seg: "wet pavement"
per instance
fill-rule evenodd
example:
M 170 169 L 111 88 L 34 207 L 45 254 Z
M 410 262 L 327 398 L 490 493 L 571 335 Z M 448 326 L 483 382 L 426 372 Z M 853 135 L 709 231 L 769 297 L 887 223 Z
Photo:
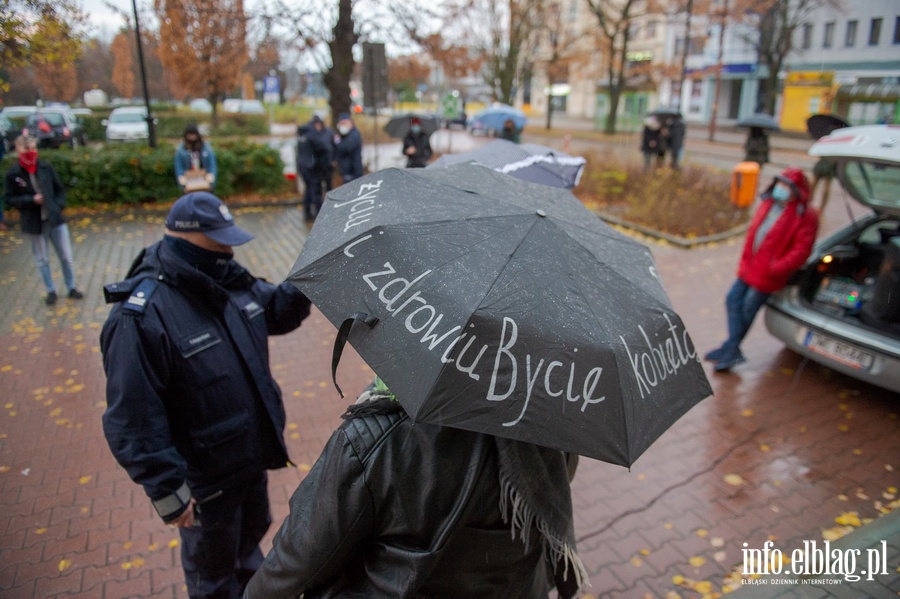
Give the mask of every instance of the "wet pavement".
M 760 318 L 743 345 L 748 361 L 727 375 L 708 372 L 715 394 L 691 410 L 628 470 L 583 458 L 572 486 L 579 552 L 592 579 L 586 597 L 711 597 L 738 588 L 737 597 L 896 597 L 900 586 L 900 510 L 895 510 L 900 479 L 900 397 L 803 361 L 767 334 Z M 187 597 L 178 555 L 178 533 L 159 522 L 142 490 L 116 465 L 103 439 L 100 420 L 105 404 L 98 335 L 108 310 L 102 300 L 102 285 L 122 277 L 136 252 L 161 236 L 163 212 L 75 217 L 71 219 L 78 284 L 87 297 L 47 307 L 27 244 L 17 232 L 0 232 L 0 391 L 0 595 L 5 597 L 176 598 Z M 275 522 L 286 516 L 288 498 L 313 463 L 345 408 L 329 379 L 334 329 L 316 310 L 298 331 L 271 341 L 272 369 L 284 393 L 288 419 L 286 437 L 296 468 L 271 472 L 270 487 Z M 687 250 L 649 242 L 673 303 L 701 352 L 717 345 L 725 336 L 723 297 L 733 277 L 741 239 Z M 256 273 L 278 282 L 284 278 L 307 237 L 301 211 L 291 207 L 236 209 L 237 221 L 256 235 L 256 240 L 237 249 L 237 259 Z M 839 559 L 831 575 L 805 578 L 794 576 L 741 576 L 747 556 L 802 556 L 803 549 L 823 548 Z M 337 376 L 349 396 L 370 381 L 370 369 L 348 348 Z M 689 140 L 689 153 L 707 152 L 723 161 L 741 153 L 737 145 Z M 832 198 L 822 230 L 832 230 L 849 218 L 839 194 Z M 778 171 L 781 163 L 812 164 L 799 147 L 774 151 Z M 267 550 L 275 526 L 263 544 Z

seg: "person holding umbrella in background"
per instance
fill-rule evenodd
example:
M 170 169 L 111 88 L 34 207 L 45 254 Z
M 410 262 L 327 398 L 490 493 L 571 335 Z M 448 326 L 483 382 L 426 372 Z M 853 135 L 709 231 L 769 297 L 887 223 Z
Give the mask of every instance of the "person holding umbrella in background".
M 737 277 L 726 297 L 726 309 L 728 337 L 722 345 L 706 354 L 704 360 L 715 362 L 714 369 L 718 372 L 726 371 L 746 361 L 740 349 L 740 345 L 750 328 L 757 313 L 771 294 L 783 288 L 793 273 L 806 261 L 812 250 L 818 227 L 818 213 L 810 204 L 810 190 L 808 180 L 800 168 L 788 168 L 775 178 L 762 195 L 762 201 L 752 219 L 745 241 L 738 268 Z
M 743 146 L 745 152 L 744 161 L 755 162 L 762 166 L 769 162 L 769 141 L 767 131 L 760 127 L 750 127 L 747 138 Z
M 403 139 L 402 153 L 407 157 L 407 168 L 424 168 L 427 164 L 433 153 L 429 140 L 429 136 L 422 128 L 421 120 L 417 117 L 410 117 L 410 126 L 409 131 Z

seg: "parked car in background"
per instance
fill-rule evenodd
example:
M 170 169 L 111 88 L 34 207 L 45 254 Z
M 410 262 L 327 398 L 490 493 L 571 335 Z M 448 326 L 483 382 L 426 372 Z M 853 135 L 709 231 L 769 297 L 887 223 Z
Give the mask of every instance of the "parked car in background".
M 92 116 L 93 112 L 90 108 L 84 107 L 77 108 L 71 108 L 71 112 L 77 116 Z
M 22 133 L 36 138 L 38 148 L 59 148 L 65 145 L 73 148 L 79 145 L 85 145 L 86 138 L 83 126 L 76 115 L 68 107 L 45 107 L 37 110 L 27 116 Z
M 2 155 L 12 149 L 15 138 L 19 135 L 20 129 L 13 124 L 8 117 L 0 113 L 0 144 L 2 144 Z
M 785 289 L 770 297 L 765 316 L 767 329 L 794 351 L 811 360 L 858 379 L 900 393 L 900 128 L 887 125 L 840 128 L 817 141 L 809 151 L 810 155 L 830 158 L 838 164 L 838 178 L 848 194 L 872 210 L 817 243 L 810 258 Z
M 121 141 L 136 141 L 149 139 L 149 129 L 147 121 L 147 109 L 142 106 L 128 106 L 113 109 L 108 118 L 101 122 L 106 128 L 105 138 L 110 142 Z
M 202 98 L 198 98 L 191 101 L 188 106 L 189 110 L 193 112 L 206 113 L 211 113 L 213 107 L 209 100 Z
M 265 107 L 260 100 L 246 99 L 226 99 L 223 103 L 223 108 L 224 112 L 233 113 L 256 114 L 266 114 Z
M 10 123 L 4 134 L 8 142 L 8 147 L 12 147 L 14 141 L 22 132 L 28 115 L 32 114 L 39 109 L 35 106 L 5 106 L 0 112 L 0 114 Z

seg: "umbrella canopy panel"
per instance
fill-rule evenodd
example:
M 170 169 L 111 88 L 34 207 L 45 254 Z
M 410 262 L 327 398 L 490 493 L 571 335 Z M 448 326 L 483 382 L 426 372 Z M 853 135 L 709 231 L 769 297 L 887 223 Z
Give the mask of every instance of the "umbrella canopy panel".
M 385 126 L 383 130 L 392 137 L 397 138 L 404 138 L 410 131 L 413 119 L 417 119 L 424 133 L 429 136 L 433 134 L 436 130 L 440 128 L 440 124 L 437 118 L 430 116 L 412 113 L 408 113 L 403 115 L 398 115 L 391 118 Z
M 779 130 L 780 128 L 779 124 L 771 115 L 763 113 L 756 113 L 752 115 L 738 120 L 737 126 L 742 127 L 755 127 L 764 129 Z
M 848 122 L 834 115 L 828 114 L 818 114 L 812 116 L 807 119 L 807 130 L 813 138 L 818 140 L 830 134 L 832 131 L 851 126 Z
M 350 343 L 388 385 L 414 419 L 546 445 L 627 466 L 710 389 L 690 339 L 655 274 L 654 260 L 646 248 L 605 225 L 565 191 L 522 182 L 470 162 L 441 169 L 387 169 L 345 185 L 331 193 L 288 279 L 301 288 L 336 326 L 360 311 L 379 319 L 370 329 L 359 324 L 351 330 Z
M 517 129 L 523 129 L 527 121 L 526 115 L 520 110 L 514 107 L 503 104 L 497 104 L 484 109 L 473 116 L 470 124 L 480 123 L 484 129 L 499 130 L 503 129 L 506 120 L 511 119 Z
M 570 189 L 577 185 L 587 161 L 582 157 L 575 157 L 549 147 L 536 144 L 518 144 L 505 140 L 496 140 L 474 150 L 457 154 L 444 154 L 427 168 L 443 167 L 469 161 L 474 161 L 522 180 L 549 186 Z

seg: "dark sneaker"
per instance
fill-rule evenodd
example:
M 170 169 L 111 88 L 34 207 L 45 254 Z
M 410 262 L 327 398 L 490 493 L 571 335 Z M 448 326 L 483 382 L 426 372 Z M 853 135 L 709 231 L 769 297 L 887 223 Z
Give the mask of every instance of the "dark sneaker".
M 58 297 L 56 292 L 55 291 L 51 291 L 46 295 L 45 300 L 45 304 L 50 305 L 54 305 L 57 301 Z
M 71 288 L 73 289 L 69 290 L 68 297 L 71 299 L 83 299 L 84 295 L 82 295 L 84 294 L 75 288 Z
M 715 372 L 720 372 L 727 371 L 740 364 L 746 362 L 745 357 L 739 352 L 721 358 L 714 367 Z
M 720 347 L 709 352 L 703 357 L 705 361 L 717 362 L 721 359 L 725 352 L 724 347 Z

